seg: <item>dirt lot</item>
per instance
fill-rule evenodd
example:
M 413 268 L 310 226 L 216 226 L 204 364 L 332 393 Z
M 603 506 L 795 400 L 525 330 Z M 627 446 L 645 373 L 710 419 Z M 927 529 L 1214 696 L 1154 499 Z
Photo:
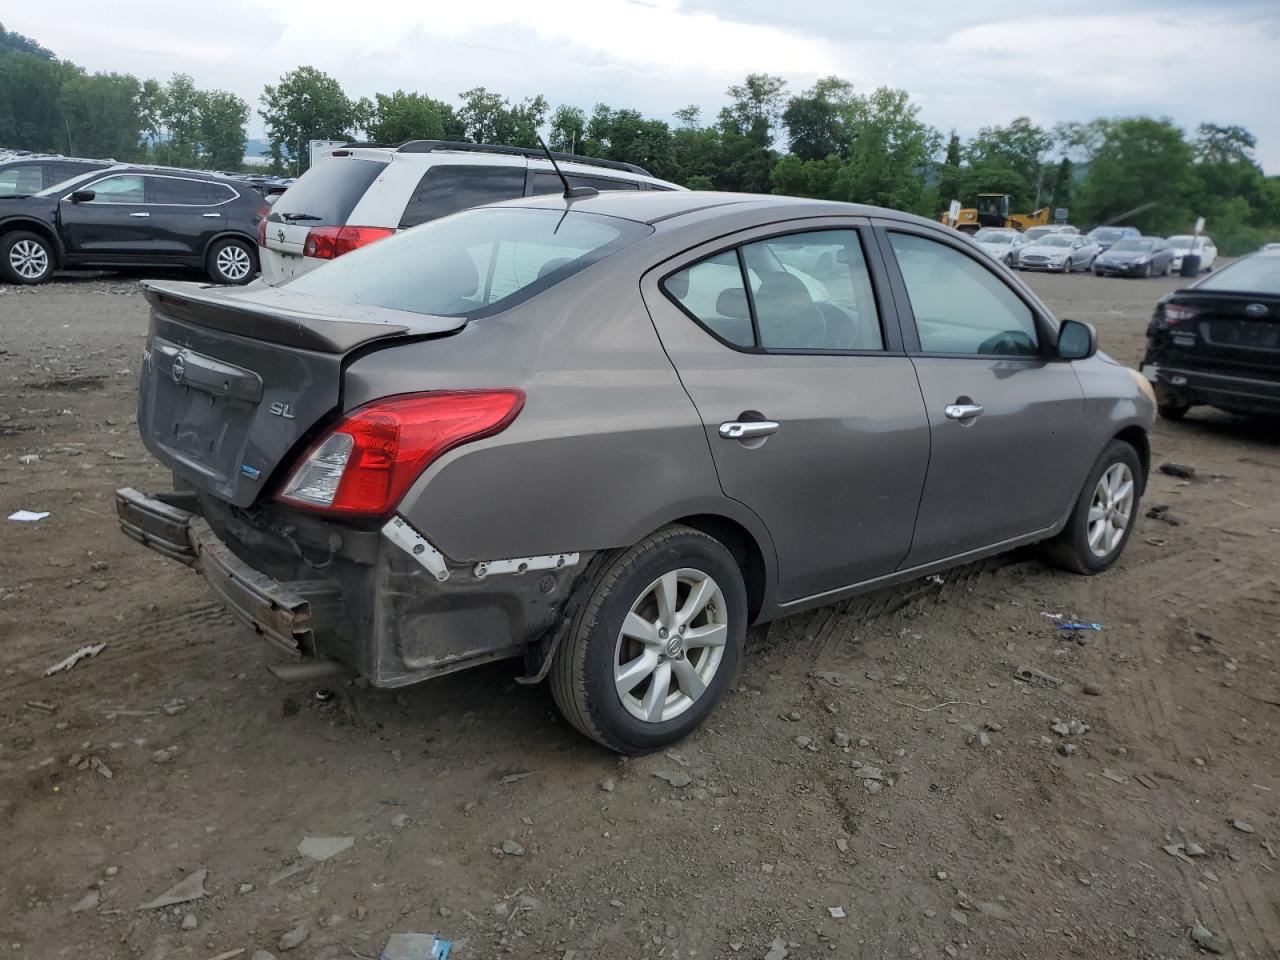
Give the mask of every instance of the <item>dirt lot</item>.
M 1145 505 L 1164 502 L 1180 526 L 1143 519 L 1118 569 L 1092 580 L 1052 571 L 1025 553 L 783 621 L 749 652 L 738 686 L 705 729 L 670 753 L 624 762 L 582 740 L 557 718 L 544 689 L 517 687 L 502 664 L 389 695 L 342 682 L 284 685 L 265 670 L 276 655 L 223 613 L 193 573 L 128 542 L 114 527 L 114 487 L 162 488 L 167 479 L 136 439 L 132 398 L 146 323 L 145 303 L 131 277 L 105 276 L 26 290 L 0 287 L 0 508 L 51 511 L 46 521 L 0 526 L 0 957 L 206 960 L 267 949 L 281 958 L 376 956 L 393 931 L 438 932 L 455 940 L 455 957 L 634 958 L 1186 957 L 1197 953 L 1190 931 L 1201 922 L 1217 948 L 1236 958 L 1280 956 L 1280 431 L 1204 411 L 1155 433 L 1153 459 L 1194 465 L 1196 483 L 1154 474 Z M 1097 323 L 1105 350 L 1136 364 L 1151 304 L 1177 280 L 1102 280 L 1081 276 L 1030 278 L 1058 314 Z M 200 870 L 208 895 L 175 908 L 135 909 Z M 321 863 L 298 854 L 306 836 L 352 838 L 352 846 Z M 50 678 L 44 671 L 84 644 L 106 642 L 100 654 Z M 1062 678 L 1060 689 L 1030 688 L 1012 678 L 1023 664 Z M 1066 635 L 1045 613 L 1102 623 L 1102 632 Z M 300 927 L 308 939 L 284 953 L 281 936 Z M 1087 732 L 1054 733 L 1054 721 L 1087 723 Z

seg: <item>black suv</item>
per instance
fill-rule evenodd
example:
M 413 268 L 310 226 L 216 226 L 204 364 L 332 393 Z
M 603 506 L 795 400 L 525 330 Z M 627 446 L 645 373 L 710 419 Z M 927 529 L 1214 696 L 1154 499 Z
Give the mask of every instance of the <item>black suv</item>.
M 104 169 L 114 165 L 114 161 L 98 160 L 31 154 L 13 156 L 0 155 L 0 197 L 27 196 L 84 173 Z
M 35 284 L 49 280 L 55 269 L 85 267 L 197 267 L 219 284 L 247 284 L 259 269 L 256 245 L 257 220 L 267 208 L 261 193 L 253 185 L 218 174 L 138 165 L 117 165 L 57 184 L 26 197 L 0 198 L 0 277 L 16 284 Z

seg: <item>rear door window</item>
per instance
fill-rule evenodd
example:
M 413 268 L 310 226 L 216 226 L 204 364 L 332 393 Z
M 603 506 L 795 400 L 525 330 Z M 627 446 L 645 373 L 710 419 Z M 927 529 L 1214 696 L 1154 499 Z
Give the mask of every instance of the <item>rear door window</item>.
M 572 187 L 587 186 L 599 191 L 640 190 L 640 182 L 636 181 L 601 177 L 585 176 L 567 172 L 566 177 Z M 564 188 L 562 181 L 554 172 L 537 171 L 532 174 L 532 195 L 561 194 Z
M 208 196 L 205 182 L 179 178 L 151 176 L 146 178 L 146 197 L 148 203 L 168 205 L 200 206 L 208 204 Z
M 41 168 L 39 164 L 23 164 L 11 166 L 0 171 L 0 196 L 28 195 L 37 192 L 43 188 Z
M 294 183 L 274 204 L 270 220 L 292 220 L 312 226 L 345 226 L 350 215 L 367 190 L 385 168 L 387 161 L 350 157 L 322 159 Z
M 437 165 L 428 169 L 413 192 L 402 217 L 400 227 L 405 228 L 415 226 L 465 209 L 522 196 L 524 191 L 525 170 L 523 166 Z
M 857 231 L 845 229 L 789 234 L 755 242 L 701 261 L 664 279 L 663 290 L 713 335 L 733 346 L 772 352 L 837 353 L 884 350 L 884 340 L 872 283 Z

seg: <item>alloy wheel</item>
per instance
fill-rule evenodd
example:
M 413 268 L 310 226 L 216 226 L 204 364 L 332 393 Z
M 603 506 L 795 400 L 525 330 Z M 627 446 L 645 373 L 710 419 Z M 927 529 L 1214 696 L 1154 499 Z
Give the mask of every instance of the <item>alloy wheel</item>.
M 1094 492 L 1088 515 L 1088 543 L 1090 551 L 1097 557 L 1107 557 L 1121 541 L 1131 521 L 1136 492 L 1133 473 L 1127 463 L 1118 462 L 1111 465 L 1100 477 Z
M 224 246 L 217 254 L 215 260 L 216 269 L 225 278 L 230 281 L 239 281 L 248 276 L 252 268 L 252 263 L 249 253 L 241 246 L 235 243 Z
M 46 248 L 35 240 L 23 239 L 13 244 L 9 252 L 9 262 L 12 269 L 20 276 L 27 280 L 36 280 L 43 276 L 50 268 L 49 254 Z
M 627 613 L 617 639 L 614 654 L 614 685 L 621 704 L 635 719 L 656 724 L 669 721 L 683 714 L 706 692 L 720 667 L 729 633 L 726 602 L 721 588 L 711 576 L 697 569 L 683 568 L 663 574 L 642 591 Z

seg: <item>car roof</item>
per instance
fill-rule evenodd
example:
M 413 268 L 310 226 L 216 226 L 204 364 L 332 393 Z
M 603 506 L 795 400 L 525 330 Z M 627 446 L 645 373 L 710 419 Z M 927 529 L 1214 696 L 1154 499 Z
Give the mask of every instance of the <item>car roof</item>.
M 868 205 L 774 195 L 703 191 L 652 191 L 605 191 L 593 196 L 565 199 L 562 195 L 552 194 L 504 201 L 502 205 L 574 210 L 652 224 L 718 208 L 775 213 L 783 220 L 790 214 L 813 216 L 887 217 L 937 227 L 933 221 L 898 211 Z
M 240 177 L 232 176 L 213 171 L 207 171 L 168 167 L 155 165 L 119 163 L 103 169 L 102 173 L 133 173 L 163 175 L 233 183 L 244 185 L 246 181 Z

